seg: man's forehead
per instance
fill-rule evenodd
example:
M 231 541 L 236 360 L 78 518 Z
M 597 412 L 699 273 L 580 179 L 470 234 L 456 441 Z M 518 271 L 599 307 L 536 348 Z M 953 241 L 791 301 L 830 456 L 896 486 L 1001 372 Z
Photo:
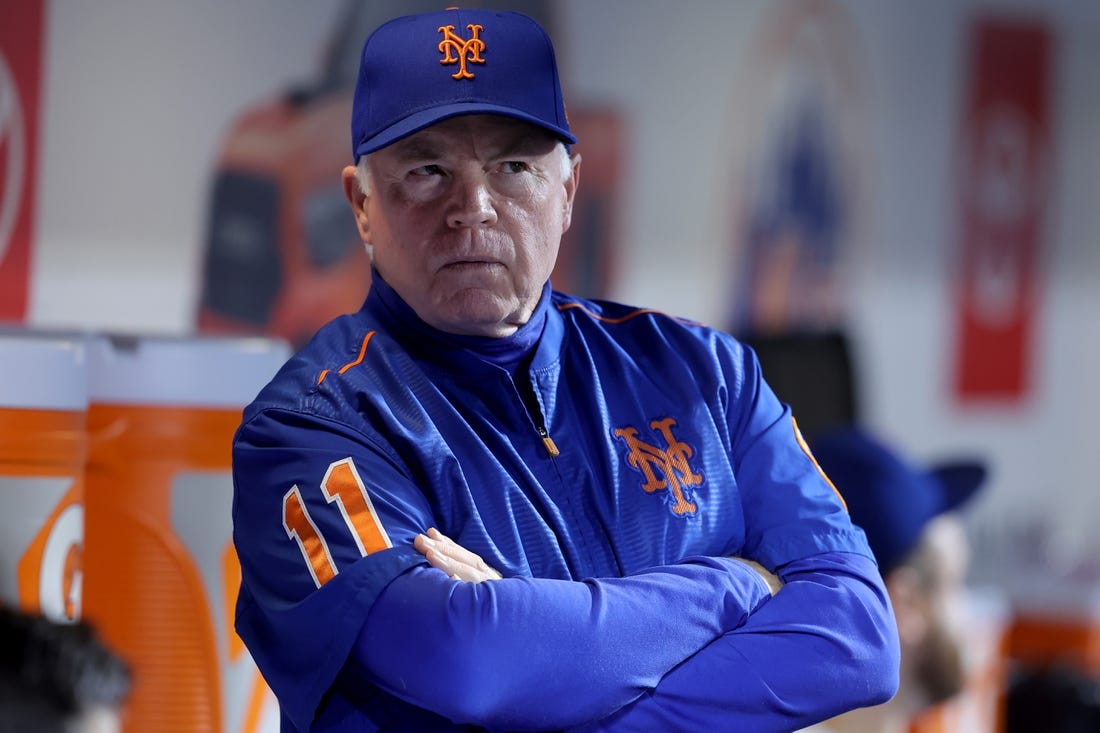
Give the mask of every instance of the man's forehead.
M 519 153 L 534 155 L 549 153 L 554 149 L 557 139 L 542 128 L 524 121 L 501 115 L 478 114 L 458 116 L 441 121 L 383 148 L 395 157 L 403 159 L 437 156 L 456 151 L 456 146 L 471 145 L 493 154 L 506 153 Z

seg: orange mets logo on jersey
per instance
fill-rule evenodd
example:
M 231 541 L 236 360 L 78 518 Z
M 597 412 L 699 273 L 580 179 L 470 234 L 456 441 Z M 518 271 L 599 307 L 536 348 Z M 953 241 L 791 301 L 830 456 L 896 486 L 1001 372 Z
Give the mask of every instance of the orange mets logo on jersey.
M 438 50 L 444 55 L 440 62 L 444 65 L 459 64 L 459 70 L 451 76 L 456 80 L 474 78 L 474 74 L 468 70 L 467 63 L 485 64 L 484 60 L 480 54 L 485 51 L 486 45 L 479 37 L 479 33 L 483 30 L 483 26 L 476 24 L 468 24 L 467 28 L 472 34 L 469 39 L 465 39 L 455 33 L 455 27 L 451 25 L 439 26 L 438 31 L 443 34 L 443 39 L 438 45 Z
M 667 490 L 670 496 L 670 507 L 673 513 L 679 516 L 696 514 L 697 505 L 689 500 L 687 494 L 692 488 L 703 483 L 704 476 L 692 468 L 688 461 L 696 452 L 692 447 L 676 438 L 671 429 L 676 423 L 674 417 L 651 421 L 649 427 L 660 432 L 667 447 L 663 448 L 643 441 L 638 436 L 638 429 L 630 426 L 614 429 L 614 435 L 623 440 L 629 451 L 627 458 L 629 464 L 641 473 L 644 479 L 641 488 L 648 493 Z

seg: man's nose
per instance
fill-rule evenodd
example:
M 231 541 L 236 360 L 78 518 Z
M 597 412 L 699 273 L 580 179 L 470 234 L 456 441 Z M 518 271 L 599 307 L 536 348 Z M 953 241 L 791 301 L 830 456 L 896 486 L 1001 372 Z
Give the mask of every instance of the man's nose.
M 455 191 L 448 217 L 448 224 L 455 228 L 489 226 L 496 224 L 497 216 L 491 192 L 485 180 L 479 176 L 456 178 L 454 185 Z

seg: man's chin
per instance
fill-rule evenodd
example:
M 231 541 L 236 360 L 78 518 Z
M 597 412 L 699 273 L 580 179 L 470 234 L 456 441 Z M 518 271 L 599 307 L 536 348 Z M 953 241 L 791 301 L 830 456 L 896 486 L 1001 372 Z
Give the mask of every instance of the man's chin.
M 491 337 L 504 337 L 512 334 L 525 322 L 527 318 L 517 318 L 514 302 L 506 304 L 498 295 L 474 289 L 461 292 L 450 300 L 436 327 L 447 332 L 463 335 Z

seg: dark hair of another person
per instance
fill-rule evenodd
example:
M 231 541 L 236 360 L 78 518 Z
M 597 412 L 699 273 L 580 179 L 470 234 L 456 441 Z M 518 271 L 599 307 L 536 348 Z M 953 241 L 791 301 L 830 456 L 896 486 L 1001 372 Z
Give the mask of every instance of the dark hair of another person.
M 132 675 L 129 665 L 102 642 L 90 625 L 84 622 L 68 623 L 56 622 L 40 615 L 0 606 L 0 733 L 31 731 L 50 733 L 71 730 L 70 723 L 86 711 L 97 707 L 118 708 L 124 703 L 132 684 Z

